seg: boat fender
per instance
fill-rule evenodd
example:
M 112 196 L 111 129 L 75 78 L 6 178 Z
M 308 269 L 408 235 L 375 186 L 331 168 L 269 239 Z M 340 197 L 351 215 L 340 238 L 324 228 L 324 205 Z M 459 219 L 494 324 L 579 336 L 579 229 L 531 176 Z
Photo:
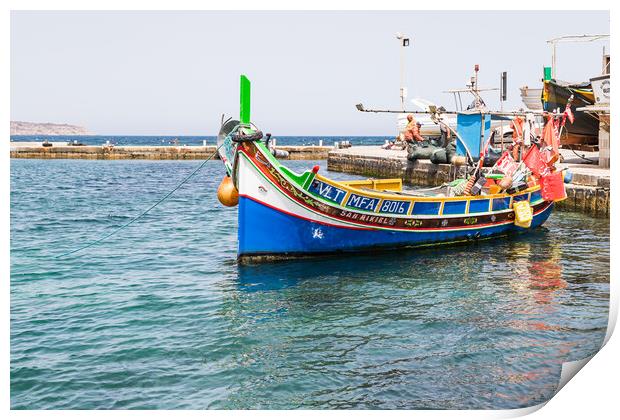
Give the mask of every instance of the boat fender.
M 238 203 L 239 197 L 238 192 L 230 176 L 226 175 L 222 180 L 218 188 L 217 193 L 218 200 L 225 206 L 230 207 L 235 207 Z
M 273 149 L 272 152 L 273 156 L 274 156 L 279 159 L 284 159 L 289 157 L 289 152 L 285 150 Z
M 524 228 L 529 228 L 531 225 L 533 214 L 532 209 L 528 201 L 518 201 L 513 204 L 513 208 L 515 215 L 515 225 Z

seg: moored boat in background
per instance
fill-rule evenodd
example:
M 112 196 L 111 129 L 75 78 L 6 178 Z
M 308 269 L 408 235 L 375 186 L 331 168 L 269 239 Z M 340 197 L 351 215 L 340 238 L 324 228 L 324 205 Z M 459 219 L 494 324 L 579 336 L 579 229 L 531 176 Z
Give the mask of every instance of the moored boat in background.
M 595 104 L 595 99 L 591 82 L 584 77 L 588 81 L 578 83 L 561 81 L 557 75 L 557 45 L 561 43 L 588 43 L 609 40 L 609 34 L 598 34 L 590 35 L 584 34 L 582 35 L 572 35 L 556 37 L 547 41 L 551 48 L 551 67 L 545 67 L 543 83 L 542 101 L 544 110 L 551 111 L 565 108 L 570 99 L 572 105 L 576 110 L 574 114 L 575 122 L 566 126 L 562 133 L 562 142 L 572 148 L 576 147 L 595 148 L 598 142 L 599 123 L 596 117 L 579 109 Z M 603 47 L 603 73 L 606 73 L 605 68 L 609 69 L 609 56 L 605 54 L 605 47 Z
M 591 82 L 573 84 L 552 79 L 544 81 L 543 96 L 543 105 L 545 110 L 551 111 L 557 109 L 565 109 L 569 98 L 573 97 L 572 104 L 575 108 L 579 108 L 594 104 L 594 93 L 592 87 Z M 562 138 L 563 144 L 573 145 L 577 144 L 586 145 L 596 145 L 598 142 L 598 120 L 593 116 L 581 111 L 575 111 L 575 122 L 567 126 Z

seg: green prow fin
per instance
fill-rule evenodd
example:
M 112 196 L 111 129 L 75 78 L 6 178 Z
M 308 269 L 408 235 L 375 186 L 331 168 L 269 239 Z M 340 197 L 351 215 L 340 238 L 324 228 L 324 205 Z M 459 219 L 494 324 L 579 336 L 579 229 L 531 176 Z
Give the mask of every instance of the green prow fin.
M 250 95 L 251 87 L 250 80 L 244 75 L 240 75 L 240 120 L 241 124 L 250 124 Z

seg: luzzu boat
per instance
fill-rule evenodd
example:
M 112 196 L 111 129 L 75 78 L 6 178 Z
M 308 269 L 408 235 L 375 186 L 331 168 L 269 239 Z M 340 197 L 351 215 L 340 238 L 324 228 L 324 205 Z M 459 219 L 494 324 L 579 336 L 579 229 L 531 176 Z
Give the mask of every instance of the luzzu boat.
M 558 108 L 564 109 L 570 97 L 571 104 L 577 109 L 586 106 L 595 104 L 595 99 L 593 89 L 590 81 L 584 83 L 572 84 L 551 79 L 544 82 L 544 86 L 542 98 L 542 102 L 544 109 L 551 110 Z M 586 112 L 574 110 L 575 123 L 566 127 L 564 144 L 597 144 L 598 140 L 599 120 Z
M 299 174 L 290 170 L 276 159 L 269 145 L 269 135 L 265 141 L 262 134 L 249 120 L 249 81 L 242 76 L 241 121 L 234 120 L 223 123 L 218 138 L 218 149 L 227 171 L 227 176 L 218 190 L 219 200 L 228 205 L 235 204 L 238 193 L 238 261 L 243 262 L 260 261 L 381 249 L 427 246 L 484 239 L 529 231 L 543 224 L 553 210 L 553 201 L 544 201 L 539 184 L 513 194 L 504 194 L 450 197 L 440 196 L 422 196 L 402 191 L 402 179 L 335 181 L 320 175 L 318 166 Z M 527 228 L 516 226 L 513 205 L 520 201 L 528 202 L 532 210 L 531 225 Z

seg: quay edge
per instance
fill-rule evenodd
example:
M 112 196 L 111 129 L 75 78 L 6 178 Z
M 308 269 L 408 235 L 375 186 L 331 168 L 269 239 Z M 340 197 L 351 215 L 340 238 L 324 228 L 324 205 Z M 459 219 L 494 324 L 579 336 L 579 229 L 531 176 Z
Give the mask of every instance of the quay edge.
M 112 147 L 106 146 L 64 146 L 56 145 L 48 147 L 44 147 L 37 143 L 33 145 L 11 145 L 9 157 L 19 159 L 75 159 L 98 160 L 123 160 L 127 159 L 142 160 L 203 160 L 209 158 L 215 151 L 215 146 L 116 146 Z M 278 150 L 288 151 L 288 160 L 326 160 L 329 151 L 333 148 L 326 146 L 279 146 Z

